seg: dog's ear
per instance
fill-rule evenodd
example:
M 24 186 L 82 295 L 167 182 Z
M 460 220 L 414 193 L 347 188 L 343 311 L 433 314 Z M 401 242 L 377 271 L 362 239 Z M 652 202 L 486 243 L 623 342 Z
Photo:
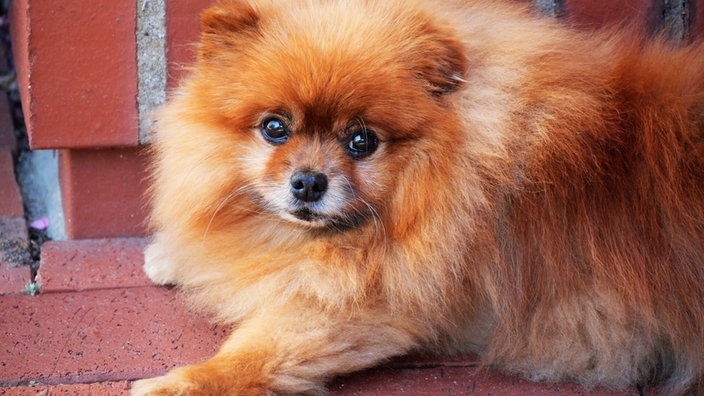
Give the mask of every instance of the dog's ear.
M 214 5 L 202 12 L 200 19 L 201 35 L 198 54 L 200 60 L 210 59 L 220 51 L 236 49 L 243 37 L 257 32 L 260 19 L 260 14 L 248 2 L 239 0 L 221 0 Z
M 427 89 L 433 96 L 440 96 L 456 90 L 463 85 L 468 67 L 468 62 L 462 42 L 456 37 L 454 33 L 427 23 L 422 27 L 423 43 L 420 49 L 420 56 L 416 58 L 416 69 L 419 75 L 427 85 Z

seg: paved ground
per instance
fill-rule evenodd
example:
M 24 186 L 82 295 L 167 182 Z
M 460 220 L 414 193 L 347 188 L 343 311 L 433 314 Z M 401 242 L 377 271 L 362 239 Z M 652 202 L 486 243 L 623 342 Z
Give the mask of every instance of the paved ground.
M 204 317 L 189 311 L 176 291 L 151 285 L 141 272 L 143 239 L 112 239 L 44 243 L 38 280 L 42 292 L 36 296 L 17 293 L 25 286 L 18 282 L 15 292 L 6 290 L 0 301 L 0 394 L 19 395 L 107 394 L 118 395 L 127 393 L 130 380 L 161 374 L 174 366 L 204 360 L 213 353 L 228 329 L 210 325 Z M 637 394 L 635 390 L 629 393 L 589 392 L 577 386 L 550 386 L 530 383 L 481 369 L 472 358 L 456 359 L 435 359 L 405 358 L 375 369 L 334 380 L 330 386 L 333 395 L 403 394 L 420 395 L 489 394 L 518 395 L 571 395 L 594 394 L 604 395 Z

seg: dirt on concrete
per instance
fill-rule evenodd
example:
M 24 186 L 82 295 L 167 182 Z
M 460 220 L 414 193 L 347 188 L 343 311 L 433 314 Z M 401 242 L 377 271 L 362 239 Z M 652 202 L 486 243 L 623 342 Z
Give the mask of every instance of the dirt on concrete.
M 33 242 L 30 240 L 26 230 L 25 221 L 23 218 L 9 217 L 0 217 L 0 262 L 8 264 L 13 267 L 25 265 L 34 265 L 35 261 L 32 255 L 32 248 Z

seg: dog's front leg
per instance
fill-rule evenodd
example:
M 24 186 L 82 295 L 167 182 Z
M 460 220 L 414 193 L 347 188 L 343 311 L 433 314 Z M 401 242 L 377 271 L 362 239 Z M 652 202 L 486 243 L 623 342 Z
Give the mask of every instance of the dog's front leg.
M 385 311 L 376 309 L 362 310 L 351 314 L 347 312 L 333 312 L 323 309 L 307 309 L 303 306 L 291 305 L 277 309 L 270 309 L 246 321 L 233 333 L 215 356 L 204 363 L 175 369 L 164 376 L 135 382 L 132 389 L 132 395 L 251 395 L 274 394 L 319 394 L 325 392 L 324 383 L 333 376 L 358 370 L 406 352 L 416 344 L 417 332 L 409 320 L 394 319 Z

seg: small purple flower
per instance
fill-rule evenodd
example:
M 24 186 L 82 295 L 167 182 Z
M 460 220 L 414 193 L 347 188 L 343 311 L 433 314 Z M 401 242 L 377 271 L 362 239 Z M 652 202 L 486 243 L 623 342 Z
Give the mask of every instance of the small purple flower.
M 45 230 L 48 228 L 49 224 L 49 218 L 47 217 L 43 217 L 38 219 L 31 222 L 29 226 L 31 228 L 38 230 Z

